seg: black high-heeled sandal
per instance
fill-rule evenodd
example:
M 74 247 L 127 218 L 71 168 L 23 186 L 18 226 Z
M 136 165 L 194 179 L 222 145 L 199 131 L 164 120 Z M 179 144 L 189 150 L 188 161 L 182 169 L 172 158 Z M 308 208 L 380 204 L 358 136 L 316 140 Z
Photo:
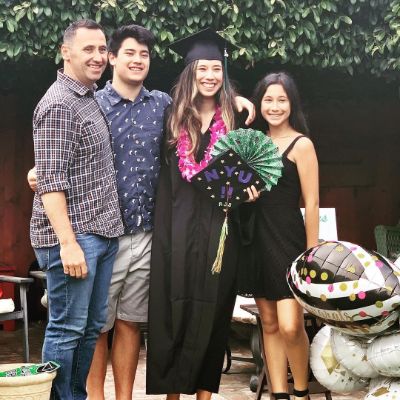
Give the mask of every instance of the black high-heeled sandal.
M 273 398 L 276 400 L 290 400 L 290 397 L 288 393 L 280 392 L 278 393 L 272 393 Z
M 294 388 L 293 389 L 293 395 L 297 397 L 302 397 L 307 396 L 308 399 L 310 399 L 309 393 L 309 389 L 308 388 L 304 390 L 298 390 Z

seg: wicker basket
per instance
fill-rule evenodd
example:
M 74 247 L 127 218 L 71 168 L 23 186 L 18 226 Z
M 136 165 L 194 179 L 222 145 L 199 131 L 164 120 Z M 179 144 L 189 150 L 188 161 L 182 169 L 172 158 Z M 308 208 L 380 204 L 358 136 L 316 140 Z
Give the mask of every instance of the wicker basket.
M 0 400 L 49 400 L 52 382 L 56 375 L 56 371 L 49 373 L 44 373 L 21 377 L 0 377 Z M 0 364 L 0 371 L 5 371 L 19 367 L 22 364 Z
M 377 248 L 377 252 L 391 259 L 397 259 L 400 255 L 400 225 L 395 226 L 391 226 L 377 225 L 374 231 Z

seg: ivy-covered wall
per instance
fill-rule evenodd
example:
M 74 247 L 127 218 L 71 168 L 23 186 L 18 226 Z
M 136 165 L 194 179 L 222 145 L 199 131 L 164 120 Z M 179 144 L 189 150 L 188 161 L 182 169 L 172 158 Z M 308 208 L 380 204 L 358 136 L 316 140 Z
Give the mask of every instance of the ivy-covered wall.
M 63 30 L 72 21 L 82 18 L 91 18 L 101 23 L 108 33 L 119 25 L 133 22 L 149 28 L 159 39 L 155 49 L 161 59 L 173 57 L 166 48 L 169 43 L 190 33 L 208 26 L 214 27 L 239 47 L 232 58 L 238 58 L 243 66 L 250 66 L 262 60 L 268 60 L 273 63 L 309 66 L 320 68 L 336 68 L 351 73 L 365 72 L 397 78 L 400 67 L 400 0 L 182 0 L 24 0 L 1 0 L 0 5 L 0 62 L 6 60 L 17 60 L 28 57 L 50 58 L 59 60 L 57 52 Z

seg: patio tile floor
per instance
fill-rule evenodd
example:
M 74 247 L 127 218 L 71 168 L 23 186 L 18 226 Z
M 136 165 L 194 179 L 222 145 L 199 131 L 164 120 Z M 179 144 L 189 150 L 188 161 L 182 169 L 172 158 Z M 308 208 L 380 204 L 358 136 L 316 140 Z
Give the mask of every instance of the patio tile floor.
M 255 373 L 255 368 L 253 364 L 245 362 L 233 361 L 231 369 L 229 373 L 222 376 L 220 391 L 219 395 L 213 395 L 213 400 L 255 400 L 255 394 L 249 390 L 249 382 L 251 375 Z M 22 346 L 22 329 L 18 329 L 13 332 L 8 332 L 0 330 L 0 363 L 17 363 L 22 362 L 23 347 Z M 165 396 L 145 395 L 145 373 L 146 355 L 143 347 L 141 350 L 137 374 L 135 381 L 133 399 L 138 400 L 160 400 L 165 398 Z M 30 324 L 29 332 L 31 357 L 31 362 L 39 362 L 44 332 L 44 323 L 36 322 Z M 251 356 L 246 341 L 234 339 L 231 344 L 233 354 L 247 357 Z M 115 400 L 113 381 L 113 376 L 110 363 L 109 362 L 105 386 L 106 400 Z M 345 395 L 341 395 L 333 394 L 333 400 L 364 399 L 365 393 L 358 392 L 357 394 Z M 312 395 L 312 400 L 322 400 L 326 397 L 318 395 Z M 187 396 L 185 395 L 180 398 L 184 400 L 194 399 L 194 396 Z M 268 393 L 264 393 L 262 400 L 268 400 Z

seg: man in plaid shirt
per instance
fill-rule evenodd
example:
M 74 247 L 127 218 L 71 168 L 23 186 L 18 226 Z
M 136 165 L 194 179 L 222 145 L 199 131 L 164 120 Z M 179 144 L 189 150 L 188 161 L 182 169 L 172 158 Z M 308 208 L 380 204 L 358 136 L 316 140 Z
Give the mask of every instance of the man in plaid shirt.
M 35 161 L 37 176 L 37 190 L 35 194 L 31 223 L 31 240 L 40 266 L 46 271 L 50 314 L 43 347 L 43 361 L 53 360 L 60 363 L 61 367 L 53 384 L 52 399 L 86 399 L 86 381 L 97 337 L 106 320 L 107 296 L 115 256 L 118 246 L 117 239 L 124 231 L 119 208 L 108 123 L 105 116 L 94 98 L 95 83 L 101 76 L 107 64 L 106 39 L 101 27 L 93 21 L 83 20 L 71 24 L 65 32 L 61 49 L 65 68 L 59 71 L 56 82 L 52 85 L 36 107 L 33 117 Z

